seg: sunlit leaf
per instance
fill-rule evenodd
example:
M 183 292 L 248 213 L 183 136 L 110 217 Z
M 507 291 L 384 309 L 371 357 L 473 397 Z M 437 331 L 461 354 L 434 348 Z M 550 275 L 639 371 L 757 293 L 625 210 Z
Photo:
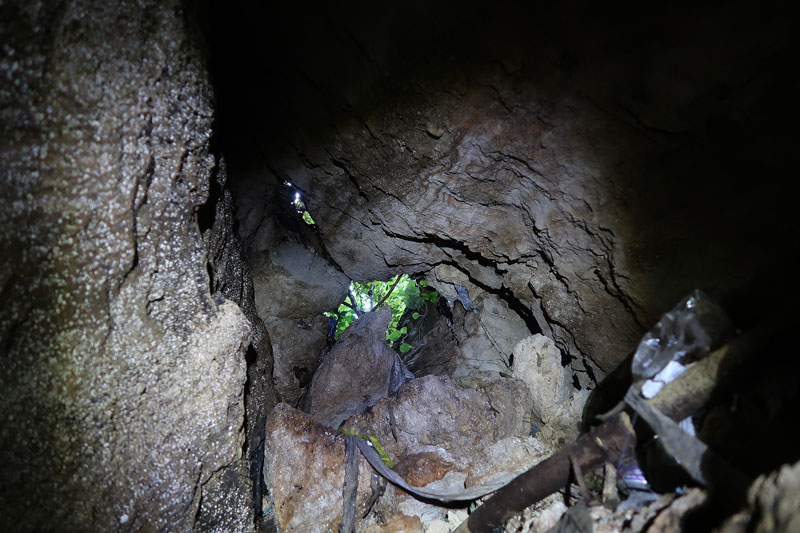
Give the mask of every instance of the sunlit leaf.
M 402 343 L 400 347 L 400 351 L 403 353 L 407 353 L 412 347 L 412 346 L 406 343 Z

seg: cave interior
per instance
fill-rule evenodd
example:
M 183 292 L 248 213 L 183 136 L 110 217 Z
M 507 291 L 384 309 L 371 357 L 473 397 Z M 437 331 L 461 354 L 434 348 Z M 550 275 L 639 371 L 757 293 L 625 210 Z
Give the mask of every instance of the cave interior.
M 38 297 L 39 281 L 61 268 L 11 250 L 33 245 L 10 229 L 1 244 L 31 272 L 15 274 L 14 259 L 3 263 L 3 293 L 9 301 L 34 297 L 2 314 L 3 354 L 31 364 L 8 364 L 2 375 L 9 412 L 4 427 L 28 415 L 17 436 L 4 429 L 3 504 L 19 529 L 100 527 L 215 530 L 325 530 L 341 518 L 342 457 L 333 483 L 314 489 L 287 476 L 306 460 L 311 481 L 345 442 L 314 426 L 312 390 L 330 354 L 359 350 L 356 334 L 333 339 L 330 317 L 348 297 L 350 283 L 384 282 L 404 273 L 440 297 L 403 317 L 412 357 L 393 348 L 422 386 L 358 408 L 351 424 L 367 432 L 385 412 L 402 417 L 418 397 L 451 387 L 486 396 L 497 425 L 469 429 L 522 439 L 537 432 L 552 454 L 600 423 L 599 415 L 617 406 L 631 382 L 631 360 L 643 335 L 691 291 L 700 290 L 724 309 L 736 333 L 715 341 L 714 348 L 766 323 L 772 326 L 742 365 L 720 374 L 721 384 L 695 420 L 701 440 L 751 480 L 797 461 L 798 360 L 790 333 L 798 289 L 795 262 L 799 237 L 790 185 L 797 170 L 797 21 L 782 8 L 729 3 L 605 4 L 586 2 L 431 3 L 258 3 L 236 0 L 132 12 L 133 40 L 170 33 L 169 24 L 186 24 L 190 52 L 162 76 L 207 87 L 206 91 L 156 94 L 168 103 L 207 101 L 208 159 L 200 161 L 196 186 L 174 180 L 195 168 L 182 161 L 170 175 L 158 158 L 134 167 L 139 184 L 122 210 L 133 211 L 133 247 L 122 275 L 105 266 L 111 288 L 97 321 L 130 322 L 119 339 L 110 333 L 87 353 L 124 355 L 63 362 L 63 379 L 44 355 L 35 355 L 25 328 L 43 335 L 94 327 L 30 322 L 56 298 Z M 714 497 L 673 520 L 675 531 L 730 526 L 733 514 L 750 504 L 752 521 L 767 512 L 741 491 L 723 505 Z M 91 395 L 91 405 L 29 396 L 29 382 L 81 392 L 88 367 L 132 384 Z M 642 465 L 652 458 L 651 486 L 676 497 L 694 483 L 652 446 L 639 450 Z M 362 531 L 425 530 L 431 517 L 403 526 L 396 495 L 379 501 Z M 214 389 L 188 424 L 161 414 L 181 403 L 162 380 L 184 375 L 201 377 L 173 379 L 181 391 Z M 174 275 L 194 288 L 138 289 L 133 286 L 168 274 L 148 262 L 160 254 L 190 257 Z M 152 226 L 179 236 L 148 248 L 145 209 L 158 198 L 184 214 L 185 224 L 154 214 Z M 191 371 L 163 364 L 173 346 L 235 358 L 235 365 L 210 356 Z M 522 357 L 555 353 L 551 381 L 524 381 Z M 154 435 L 105 453 L 87 434 L 123 431 Z M 194 339 L 194 315 L 211 317 L 209 335 L 231 344 L 169 344 L 166 338 Z M 340 446 L 309 459 L 299 451 L 300 433 Z M 179 429 L 180 446 L 142 420 L 150 417 Z M 84 21 L 48 36 L 84 43 Z M 168 331 L 142 336 L 141 368 L 129 362 L 138 332 Z M 69 451 L 30 442 L 43 428 Z M 197 63 L 206 79 L 185 81 L 174 73 Z M 368 477 L 355 497 L 359 510 L 370 513 Z M 351 389 L 370 376 L 350 370 L 338 388 Z M 53 501 L 51 518 L 29 518 L 39 501 Z M 389 454 L 410 454 L 414 447 L 395 435 Z M 512 376 L 539 409 L 521 404 Z M 167 451 L 148 469 L 145 448 Z M 335 490 L 338 515 L 321 503 Z M 50 186 L 34 180 L 33 195 L 47 195 Z M 652 431 L 639 419 L 636 432 L 652 438 Z M 63 9 L 42 16 L 63 23 Z M 17 135 L 14 147 L 37 142 Z M 199 303 L 173 306 L 173 297 Z M 181 128 L 165 144 L 171 150 Z

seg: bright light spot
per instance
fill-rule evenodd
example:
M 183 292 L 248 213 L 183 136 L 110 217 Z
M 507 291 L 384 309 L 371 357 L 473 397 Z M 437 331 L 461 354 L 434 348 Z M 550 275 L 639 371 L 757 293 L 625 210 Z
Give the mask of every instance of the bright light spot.
M 301 193 L 297 192 L 295 194 L 295 201 L 300 201 L 300 194 Z

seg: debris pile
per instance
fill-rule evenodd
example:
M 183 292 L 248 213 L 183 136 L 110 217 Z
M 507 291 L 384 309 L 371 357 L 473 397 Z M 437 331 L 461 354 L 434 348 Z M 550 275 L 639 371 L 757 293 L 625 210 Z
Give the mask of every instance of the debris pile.
M 388 313 L 372 312 L 359 320 L 323 362 L 311 388 L 310 414 L 279 404 L 268 423 L 266 481 L 275 522 L 283 531 L 497 531 L 628 531 L 668 532 L 690 528 L 734 532 L 753 526 L 759 531 L 789 531 L 798 524 L 799 465 L 756 480 L 752 466 L 743 465 L 699 439 L 706 423 L 720 424 L 712 407 L 751 365 L 754 357 L 776 333 L 772 322 L 737 335 L 729 319 L 705 294 L 695 291 L 675 307 L 645 336 L 633 359 L 633 381 L 614 409 L 597 417 L 593 428 L 581 434 L 581 412 L 588 393 L 572 389 L 558 360 L 559 352 L 546 337 L 536 335 L 517 343 L 512 373 L 476 372 L 456 378 L 436 374 L 414 379 L 381 340 Z M 330 378 L 334 388 L 317 385 Z

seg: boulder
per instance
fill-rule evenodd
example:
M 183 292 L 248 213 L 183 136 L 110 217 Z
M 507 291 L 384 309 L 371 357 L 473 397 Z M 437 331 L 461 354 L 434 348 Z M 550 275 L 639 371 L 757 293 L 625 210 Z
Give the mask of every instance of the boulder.
M 275 520 L 281 531 L 325 532 L 337 531 L 342 519 L 343 504 L 342 490 L 345 473 L 345 453 L 344 436 L 317 422 L 309 415 L 282 403 L 275 407 L 267 423 L 267 439 L 264 478 L 267 485 Z M 364 513 L 371 493 L 370 488 L 371 467 L 362 456 L 358 454 L 359 469 L 357 499 L 357 517 Z
M 385 333 L 392 316 L 390 307 L 384 307 L 375 312 L 364 313 L 348 328 L 322 362 L 314 375 L 309 391 L 309 410 L 316 421 L 335 429 L 349 416 L 363 411 L 389 395 L 392 368 L 398 356 L 385 343 Z
M 554 449 L 558 449 L 572 442 L 580 435 L 583 409 L 589 395 L 588 390 L 577 390 L 572 383 L 571 374 L 562 364 L 562 356 L 552 339 L 539 334 L 525 338 L 514 347 L 514 357 L 513 374 L 525 383 L 532 399 L 531 407 L 535 422 L 542 427 L 536 436 Z
M 321 314 L 303 318 L 291 318 L 269 317 L 263 322 L 269 332 L 274 356 L 274 368 L 272 376 L 276 390 L 283 402 L 296 405 L 303 393 L 310 384 L 313 373 L 319 365 L 323 355 L 328 349 L 328 334 L 332 326 L 328 318 Z

